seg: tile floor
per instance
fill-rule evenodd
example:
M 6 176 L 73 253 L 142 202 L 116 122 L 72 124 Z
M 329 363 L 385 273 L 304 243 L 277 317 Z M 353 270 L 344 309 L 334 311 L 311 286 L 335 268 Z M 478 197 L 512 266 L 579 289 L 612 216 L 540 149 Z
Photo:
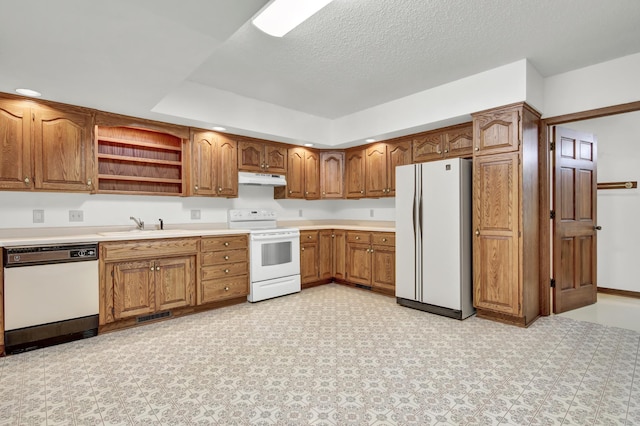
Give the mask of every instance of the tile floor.
M 493 424 L 524 425 L 640 425 L 640 367 L 636 370 L 640 339 L 639 332 L 556 316 L 541 318 L 526 330 L 472 317 L 462 322 L 398 306 L 392 298 L 333 284 L 272 300 L 220 309 L 0 359 L 0 425 L 127 425 L 132 424 L 313 425 L 470 425 Z

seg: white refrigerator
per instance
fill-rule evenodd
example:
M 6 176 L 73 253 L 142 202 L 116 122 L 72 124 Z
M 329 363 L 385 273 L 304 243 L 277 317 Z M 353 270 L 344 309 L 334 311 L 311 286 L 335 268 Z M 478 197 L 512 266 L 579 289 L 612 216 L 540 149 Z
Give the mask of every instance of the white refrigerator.
M 401 305 L 458 319 L 464 319 L 474 314 L 472 289 L 471 192 L 472 161 L 456 158 L 396 167 L 396 301 Z

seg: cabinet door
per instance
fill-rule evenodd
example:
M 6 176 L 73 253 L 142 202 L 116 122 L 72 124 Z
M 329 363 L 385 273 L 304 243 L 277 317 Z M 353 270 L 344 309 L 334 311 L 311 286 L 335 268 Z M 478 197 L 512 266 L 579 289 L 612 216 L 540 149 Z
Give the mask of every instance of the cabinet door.
M 395 196 L 396 183 L 395 170 L 396 166 L 411 164 L 411 145 L 409 141 L 391 144 L 387 148 L 387 162 L 386 160 L 387 168 L 387 185 L 386 196 Z
M 196 276 L 195 271 L 195 256 L 189 256 L 185 257 L 161 259 L 155 261 L 156 310 L 158 311 L 194 305 L 195 301 Z
M 473 247 L 474 303 L 475 307 L 513 315 L 519 315 L 521 298 L 519 266 L 520 259 L 519 252 L 519 177 L 518 152 L 474 158 L 473 201 L 474 208 L 473 221 L 475 232 Z
M 365 165 L 366 169 L 365 174 L 365 179 L 366 187 L 365 192 L 368 197 L 382 197 L 386 196 L 386 190 L 388 186 L 387 173 L 387 165 L 386 144 L 382 143 L 378 143 L 366 149 L 365 158 Z
M 315 282 L 319 280 L 319 269 L 318 265 L 319 253 L 319 247 L 317 241 L 315 242 L 301 244 L 300 253 L 301 283 L 304 284 Z
M 443 158 L 443 143 L 444 135 L 440 132 L 432 132 L 413 139 L 413 161 L 417 163 L 431 161 Z
M 31 115 L 30 108 L 18 101 L 0 100 L 0 189 L 16 189 L 25 190 L 33 187 L 33 176 L 31 168 L 31 134 L 30 129 Z
M 220 136 L 218 140 L 215 163 L 217 182 L 216 192 L 218 196 L 231 197 L 238 197 L 238 183 L 237 156 L 237 145 L 235 141 L 225 136 Z
M 216 150 L 216 141 L 217 135 L 212 132 L 194 132 L 192 135 L 192 158 L 191 167 L 192 185 L 189 192 L 193 195 L 216 195 L 216 178 L 215 174 L 216 166 L 215 162 Z
M 486 113 L 474 114 L 473 120 L 474 155 L 494 154 L 515 151 L 519 149 L 520 135 L 520 116 L 521 107 L 494 111 Z
M 333 234 L 334 235 L 333 242 L 333 267 L 332 276 L 337 279 L 346 280 L 346 231 L 342 230 L 335 230 Z
M 113 265 L 113 274 L 112 278 L 113 288 L 113 307 L 114 319 L 117 320 L 152 313 L 155 311 L 155 291 L 154 284 L 155 266 L 152 261 L 138 261 L 134 262 L 127 262 L 117 263 Z
M 307 150 L 305 154 L 304 171 L 305 193 L 305 199 L 320 199 L 320 160 L 318 152 Z
M 320 155 L 320 180 L 321 198 L 329 199 L 344 198 L 344 152 L 322 152 Z
M 252 172 L 260 172 L 264 171 L 264 144 L 262 143 L 247 141 L 238 141 L 238 170 Z
M 370 286 L 371 284 L 371 259 L 370 246 L 366 244 L 347 243 L 347 281 L 352 283 Z
M 473 129 L 471 125 L 460 129 L 448 131 L 444 136 L 445 141 L 444 144 L 444 153 L 445 157 L 471 157 L 473 153 Z
M 333 277 L 333 243 L 334 235 L 331 230 L 324 230 L 319 232 L 318 245 L 319 243 L 319 280 L 325 280 Z
M 288 163 L 286 197 L 289 198 L 304 198 L 305 186 L 305 150 L 301 148 L 292 148 L 288 150 Z
M 92 191 L 92 171 L 91 116 L 77 113 L 70 113 L 49 109 L 39 108 L 34 110 L 34 148 L 35 170 L 35 188 L 49 190 L 78 191 Z
M 266 144 L 264 148 L 264 153 L 266 168 L 269 173 L 280 174 L 286 174 L 287 170 L 287 148 L 285 147 L 267 144 Z
M 378 289 L 382 290 L 386 293 L 395 294 L 395 248 L 393 247 L 381 245 L 373 245 L 371 250 L 372 254 L 372 263 L 371 286 Z
M 365 175 L 366 171 L 365 162 L 365 152 L 361 149 L 356 150 L 351 150 L 346 152 L 345 161 L 345 168 L 346 172 L 345 183 L 345 193 L 347 198 L 361 198 L 365 196 Z

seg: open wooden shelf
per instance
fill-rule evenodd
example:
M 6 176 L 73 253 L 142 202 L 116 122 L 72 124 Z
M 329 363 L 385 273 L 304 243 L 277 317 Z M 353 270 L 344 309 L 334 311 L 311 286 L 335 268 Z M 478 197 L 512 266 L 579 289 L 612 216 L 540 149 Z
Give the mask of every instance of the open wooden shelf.
M 167 195 L 182 195 L 184 191 L 184 169 L 183 140 L 179 137 L 164 133 L 136 128 L 96 126 L 96 163 L 98 167 L 97 186 L 99 193 L 127 193 Z

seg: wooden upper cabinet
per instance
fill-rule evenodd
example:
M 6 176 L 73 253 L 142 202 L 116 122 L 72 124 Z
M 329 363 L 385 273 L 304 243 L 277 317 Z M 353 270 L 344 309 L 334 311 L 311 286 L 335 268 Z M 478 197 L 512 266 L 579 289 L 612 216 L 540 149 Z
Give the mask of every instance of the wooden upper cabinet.
M 442 129 L 418 134 L 413 137 L 412 149 L 413 153 L 413 162 L 418 163 L 454 157 L 471 157 L 473 153 L 473 127 L 471 122 Z
M 192 143 L 191 148 L 191 184 L 190 193 L 193 195 L 216 195 L 216 164 L 215 160 L 216 152 L 216 142 L 217 134 L 206 131 L 198 132 L 192 131 L 191 139 Z
M 33 176 L 31 166 L 31 115 L 30 108 L 25 102 L 0 99 L 0 154 L 0 189 L 9 189 L 26 190 L 33 188 Z
M 252 172 L 267 172 L 277 174 L 285 174 L 287 170 L 287 148 L 284 146 L 279 146 L 275 144 L 271 144 L 258 141 L 241 140 L 238 144 L 238 170 Z
M 190 195 L 200 195 L 234 197 L 238 196 L 237 143 L 225 135 L 207 131 L 192 131 L 191 168 L 191 182 Z
M 309 150 L 305 150 L 304 183 L 305 192 L 304 197 L 306 199 L 320 199 L 320 160 L 318 152 Z
M 288 162 L 287 185 L 284 189 L 286 189 L 286 194 L 281 198 L 304 198 L 305 186 L 305 149 L 301 148 L 292 148 L 288 150 Z M 275 188 L 279 190 L 281 188 Z
M 411 164 L 411 141 L 402 141 L 404 142 L 386 143 L 379 143 L 372 145 L 366 149 L 365 158 L 365 164 L 366 188 L 365 192 L 368 197 L 376 197 L 395 196 L 395 168 L 400 165 Z
M 365 175 L 366 171 L 365 160 L 365 149 L 352 149 L 345 152 L 345 194 L 347 198 L 361 198 L 365 196 Z
M 320 153 L 320 182 L 321 198 L 329 199 L 344 198 L 344 183 L 345 179 L 344 172 L 344 165 L 345 153 L 336 151 L 325 151 Z
M 521 132 L 520 128 L 521 114 L 522 107 L 518 106 L 495 110 L 487 112 L 474 114 L 473 126 L 473 137 L 474 155 L 496 154 L 498 153 L 518 151 L 521 139 Z
M 87 192 L 93 190 L 93 168 L 92 133 L 91 128 L 92 120 L 90 115 L 73 112 L 65 112 L 47 108 L 35 108 L 33 117 L 34 123 L 34 144 L 35 188 L 49 190 L 80 191 Z
M 224 135 L 221 135 L 216 146 L 215 166 L 217 182 L 217 196 L 230 197 L 238 197 L 238 172 L 237 165 L 238 151 L 236 141 Z

